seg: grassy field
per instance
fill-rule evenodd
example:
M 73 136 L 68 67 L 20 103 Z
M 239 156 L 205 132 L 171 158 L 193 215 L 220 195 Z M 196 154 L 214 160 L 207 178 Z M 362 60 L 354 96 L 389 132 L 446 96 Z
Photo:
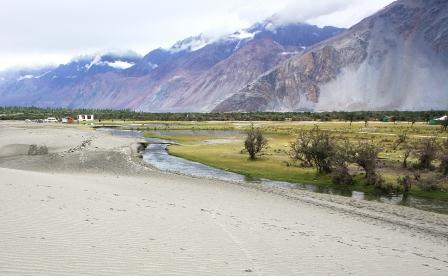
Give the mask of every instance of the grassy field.
M 379 164 L 379 171 L 388 183 L 395 186 L 397 177 L 412 174 L 409 170 L 402 168 L 403 153 L 400 149 L 394 150 L 393 148 L 398 135 L 406 131 L 410 140 L 416 141 L 434 136 L 441 141 L 447 138 L 447 133 L 441 133 L 439 126 L 429 126 L 423 123 L 417 123 L 413 125 L 406 123 L 367 122 L 356 122 L 352 124 L 343 122 L 254 122 L 255 126 L 262 129 L 269 141 L 269 146 L 260 158 L 255 161 L 250 161 L 247 154 L 243 150 L 244 131 L 250 126 L 250 122 L 202 122 L 198 123 L 190 122 L 147 122 L 148 126 L 132 126 L 132 128 L 145 131 L 146 137 L 157 137 L 176 141 L 180 145 L 173 145 L 169 147 L 170 154 L 209 165 L 218 168 L 242 174 L 254 178 L 262 178 L 308 184 L 315 184 L 321 186 L 362 191 L 368 193 L 378 192 L 371 186 L 364 185 L 362 171 L 353 165 L 350 169 L 355 176 L 355 185 L 348 187 L 335 186 L 331 181 L 330 177 L 325 175 L 317 175 L 314 168 L 303 168 L 293 164 L 288 156 L 289 146 L 299 129 L 310 129 L 317 125 L 321 128 L 332 132 L 336 141 L 346 138 L 352 141 L 368 140 L 377 145 L 381 148 Z M 448 191 L 435 191 L 429 192 L 423 191 L 414 185 L 410 193 L 415 196 L 448 199 Z M 218 130 L 215 134 L 213 131 L 203 131 L 191 132 L 178 130 Z M 228 134 L 220 132 L 219 130 L 234 130 Z M 409 162 L 416 162 L 415 158 L 410 158 Z M 426 172 L 430 174 L 434 172 Z

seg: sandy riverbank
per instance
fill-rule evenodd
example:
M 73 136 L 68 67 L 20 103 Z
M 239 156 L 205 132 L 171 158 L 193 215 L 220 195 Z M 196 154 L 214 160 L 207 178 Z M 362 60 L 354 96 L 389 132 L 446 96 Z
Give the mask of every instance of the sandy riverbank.
M 264 190 L 221 182 L 160 173 L 143 165 L 135 156 L 136 139 L 113 137 L 105 133 L 74 127 L 44 126 L 3 121 L 0 126 L 0 274 L 27 275 L 248 275 L 360 275 L 446 275 L 448 271 L 448 216 L 420 211 L 404 207 L 373 203 L 334 196 L 309 193 L 301 191 Z M 49 153 L 41 155 L 27 155 L 30 144 L 47 145 Z

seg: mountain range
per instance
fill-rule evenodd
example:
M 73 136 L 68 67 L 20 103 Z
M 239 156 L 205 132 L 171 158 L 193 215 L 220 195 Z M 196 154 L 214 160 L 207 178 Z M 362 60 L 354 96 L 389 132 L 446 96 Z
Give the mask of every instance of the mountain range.
M 348 30 L 313 46 L 302 53 L 294 56 L 262 75 L 239 91 L 219 104 L 213 111 L 275 111 L 308 110 L 326 111 L 339 110 L 425 110 L 434 109 L 443 110 L 448 108 L 448 88 L 447 84 L 448 74 L 448 1 L 440 0 L 401 0 L 393 3 L 377 13 L 363 20 Z
M 448 0 L 398 0 L 347 30 L 334 27 L 319 27 L 303 23 L 284 24 L 274 16 L 249 28 L 216 38 L 200 35 L 182 40 L 167 49 L 159 48 L 142 57 L 134 53 L 108 54 L 80 57 L 60 66 L 26 70 L 17 70 L 0 73 L 0 105 L 11 105 L 51 107 L 123 108 L 153 112 L 176 112 L 197 111 L 201 112 L 260 111 L 321 111 L 344 110 L 422 110 L 448 109 Z

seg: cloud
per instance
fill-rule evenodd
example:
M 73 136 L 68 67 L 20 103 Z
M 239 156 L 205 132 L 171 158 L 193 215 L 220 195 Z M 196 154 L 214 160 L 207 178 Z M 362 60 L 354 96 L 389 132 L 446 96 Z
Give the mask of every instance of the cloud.
M 278 20 L 282 23 L 301 22 L 307 22 L 321 26 L 325 26 L 329 25 L 348 28 L 355 24 L 364 18 L 374 13 L 392 2 L 391 0 L 377 0 L 373 1 L 353 0 L 298 0 L 294 1 L 291 1 L 282 9 L 277 13 Z
M 308 22 L 321 26 L 330 25 L 330 24 L 341 27 L 350 27 L 365 18 L 373 14 L 389 4 L 394 1 L 388 0 L 362 1 L 358 0 L 347 0 L 346 4 L 343 8 L 337 9 L 333 11 L 326 14 L 322 14 L 313 18 L 309 18 Z
M 321 1 L 323 0 L 302 0 L 298 1 L 292 1 L 284 8 L 277 13 L 278 18 L 282 23 L 299 22 L 306 22 L 312 19 L 322 16 L 327 15 L 332 13 L 343 9 L 347 7 L 349 1 L 345 0 Z
M 362 0 L 220 0 L 213 1 L 207 0 L 92 0 L 2 0 L 2 7 L 0 11 L 0 36 L 3 40 L 0 44 L 0 69 L 15 65 L 30 65 L 66 62 L 70 57 L 97 52 L 126 49 L 132 49 L 143 55 L 157 47 L 167 47 L 184 38 L 201 33 L 212 34 L 216 36 L 243 28 L 277 13 L 286 21 L 306 21 L 318 24 L 344 26 L 357 23 L 349 18 L 340 18 L 352 13 L 362 14 L 372 12 L 391 0 L 366 1 Z

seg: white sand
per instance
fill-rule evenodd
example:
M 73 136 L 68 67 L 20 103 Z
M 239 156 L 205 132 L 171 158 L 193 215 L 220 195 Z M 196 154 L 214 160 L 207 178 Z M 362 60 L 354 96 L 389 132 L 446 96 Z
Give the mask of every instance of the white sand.
M 116 171 L 103 171 L 102 166 L 90 171 L 81 165 L 72 171 L 64 166 L 63 172 L 40 166 L 33 167 L 21 160 L 30 156 L 12 157 L 10 153 L 0 158 L 0 170 L 0 275 L 349 275 L 448 275 L 448 240 L 443 228 L 447 216 L 432 214 L 427 222 L 423 217 L 427 212 L 415 211 L 415 216 L 423 223 L 407 227 L 384 221 L 381 217 L 387 215 L 377 205 L 363 202 L 357 213 L 366 212 L 367 216 L 355 214 L 350 210 L 354 204 L 345 206 L 341 197 L 330 199 L 305 193 L 289 198 L 247 187 L 221 182 L 160 173 L 149 169 L 141 169 L 137 176 L 125 173 L 140 165 L 128 155 L 132 168 L 119 165 Z M 96 158 L 102 151 L 129 153 L 133 139 L 118 138 L 86 130 L 68 129 L 59 130 L 19 128 L 15 125 L 0 124 L 0 150 L 11 143 L 26 144 L 36 135 L 46 133 L 49 143 L 54 142 L 64 135 L 72 135 L 71 140 L 54 147 L 50 160 L 78 160 L 80 156 Z M 66 153 L 66 149 L 79 145 L 81 133 L 93 138 L 92 146 L 77 153 Z M 24 164 L 34 171 L 15 170 L 11 167 Z M 390 211 L 403 218 L 402 207 L 394 208 Z M 427 233 L 424 229 L 423 224 L 431 225 Z M 14 135 L 18 139 L 8 139 L 3 136 Z M 395 218 L 388 214 L 389 222 Z M 429 231 L 435 227 L 440 231 Z M 405 208 L 408 213 L 414 210 Z

